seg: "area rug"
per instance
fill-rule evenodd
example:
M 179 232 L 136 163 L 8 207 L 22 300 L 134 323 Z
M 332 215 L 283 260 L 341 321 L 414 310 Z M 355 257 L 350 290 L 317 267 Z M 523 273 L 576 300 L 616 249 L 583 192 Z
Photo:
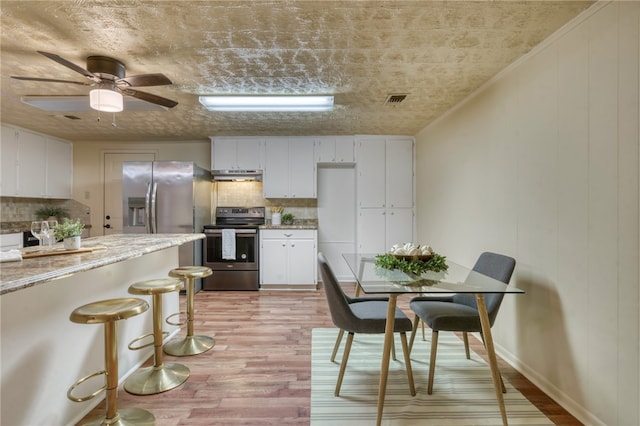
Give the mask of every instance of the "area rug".
M 387 426 L 424 425 L 502 425 L 500 414 L 489 367 L 478 355 L 472 353 L 471 360 L 466 359 L 463 342 L 453 333 L 441 332 L 439 337 L 436 369 L 432 396 L 427 394 L 428 366 L 430 343 L 417 336 L 411 356 L 416 392 L 414 398 L 410 394 L 402 353 L 400 338 L 396 337 L 397 361 L 391 360 L 382 424 Z M 312 361 L 311 426 L 347 425 L 352 426 L 375 425 L 377 408 L 378 384 L 384 335 L 355 335 L 339 398 L 334 393 L 345 337 L 335 363 L 330 362 L 331 352 L 338 333 L 338 329 L 312 329 Z M 509 425 L 553 425 L 551 421 L 505 380 L 507 392 L 504 396 Z

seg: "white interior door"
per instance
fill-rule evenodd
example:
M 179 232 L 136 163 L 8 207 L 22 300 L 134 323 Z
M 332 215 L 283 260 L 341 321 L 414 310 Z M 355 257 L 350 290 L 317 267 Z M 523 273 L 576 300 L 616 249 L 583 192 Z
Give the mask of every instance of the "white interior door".
M 355 167 L 318 167 L 318 191 L 317 206 L 319 226 L 318 231 L 318 251 L 324 254 L 332 268 L 338 280 L 353 282 L 354 277 L 342 256 L 343 253 L 352 253 L 356 251 L 355 245 L 356 217 L 355 176 Z
M 123 233 L 122 226 L 123 222 L 122 211 L 122 163 L 125 161 L 154 161 L 156 156 L 153 152 L 148 153 L 130 152 L 116 152 L 112 153 L 105 153 L 103 158 L 104 181 L 103 179 L 104 208 L 102 217 L 103 235 L 118 234 Z M 100 231 L 97 230 L 91 234 L 95 236 L 99 235 Z

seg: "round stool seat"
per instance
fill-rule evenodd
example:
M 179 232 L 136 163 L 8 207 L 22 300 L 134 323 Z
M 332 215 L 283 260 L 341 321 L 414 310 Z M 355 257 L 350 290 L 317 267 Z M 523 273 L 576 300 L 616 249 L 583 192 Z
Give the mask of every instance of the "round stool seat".
M 183 288 L 184 285 L 182 280 L 171 278 L 164 278 L 160 279 L 154 279 L 135 283 L 130 286 L 128 290 L 130 294 L 141 295 L 150 295 L 166 293 L 177 291 Z
M 126 319 L 144 312 L 149 309 L 149 304 L 143 300 L 135 298 L 118 298 L 94 302 L 81 306 L 72 311 L 69 319 L 73 322 L 83 324 L 95 324 Z
M 172 269 L 169 273 L 169 276 L 173 277 L 182 278 L 203 278 L 212 275 L 212 269 L 207 267 L 201 266 L 183 266 Z

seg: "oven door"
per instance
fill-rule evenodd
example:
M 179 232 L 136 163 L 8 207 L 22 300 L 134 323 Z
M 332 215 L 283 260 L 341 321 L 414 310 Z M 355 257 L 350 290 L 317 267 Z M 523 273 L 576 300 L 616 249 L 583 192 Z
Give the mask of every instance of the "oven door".
M 236 249 L 235 256 L 235 260 L 225 259 L 222 258 L 222 229 L 214 229 L 212 230 L 207 230 L 204 246 L 204 256 L 203 263 L 214 271 L 223 271 L 258 270 L 258 246 L 257 229 L 235 229 L 235 243 Z

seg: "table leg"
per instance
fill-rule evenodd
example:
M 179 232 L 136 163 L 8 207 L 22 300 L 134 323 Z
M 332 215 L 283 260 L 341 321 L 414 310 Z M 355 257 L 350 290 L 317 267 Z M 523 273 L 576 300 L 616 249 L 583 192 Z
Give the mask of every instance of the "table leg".
M 376 426 L 380 426 L 381 422 L 385 398 L 389 366 L 390 360 L 391 348 L 393 341 L 393 337 L 395 317 L 395 312 L 397 300 L 397 294 L 390 294 L 389 298 L 386 325 L 385 330 L 385 336 L 383 350 L 382 362 L 380 376 Z
M 501 378 L 498 368 L 491 331 L 491 327 L 487 312 L 483 293 L 478 293 L 476 296 L 477 306 L 482 328 L 483 335 L 492 376 L 495 392 L 497 397 L 502 418 L 503 425 L 508 426 L 507 416 L 502 393 Z

